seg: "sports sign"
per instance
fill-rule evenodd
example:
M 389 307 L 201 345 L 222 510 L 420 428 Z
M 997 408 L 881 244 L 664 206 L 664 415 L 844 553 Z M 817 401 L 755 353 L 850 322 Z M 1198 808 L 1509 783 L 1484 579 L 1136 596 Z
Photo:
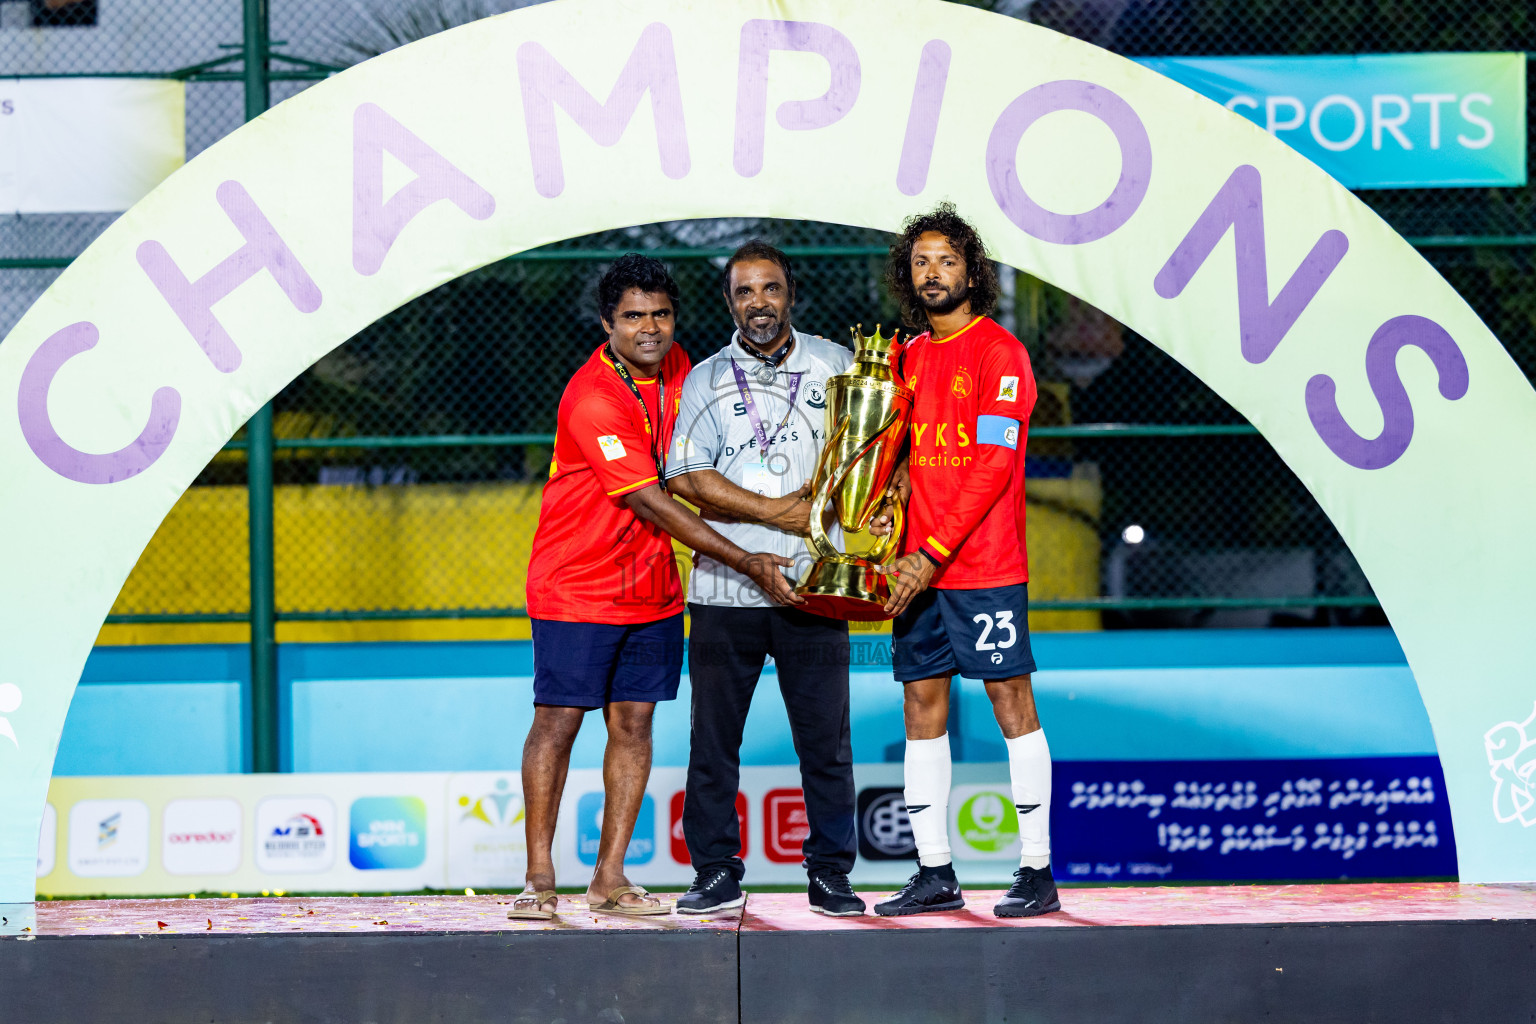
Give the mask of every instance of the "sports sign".
M 1527 180 L 1526 54 L 1520 53 L 1468 53 L 1337 56 L 1156 58 L 1139 61 L 1252 121 L 1301 153 L 1350 189 L 1498 186 L 1523 186 Z

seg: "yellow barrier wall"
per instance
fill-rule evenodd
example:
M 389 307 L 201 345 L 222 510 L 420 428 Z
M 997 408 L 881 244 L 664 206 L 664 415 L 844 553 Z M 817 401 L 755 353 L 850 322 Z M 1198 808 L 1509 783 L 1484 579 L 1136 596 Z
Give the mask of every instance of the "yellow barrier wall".
M 539 484 L 497 484 L 384 486 L 285 486 L 276 488 L 277 603 L 283 612 L 306 611 L 523 607 L 530 545 L 539 514 Z M 238 612 L 248 608 L 246 489 L 237 487 L 197 487 L 188 491 L 160 527 L 114 604 L 114 614 Z M 1102 494 L 1096 475 L 1079 469 L 1080 477 L 1028 481 L 1031 599 L 1097 596 L 1099 583 L 1098 519 Z M 460 619 L 279 623 L 280 642 L 528 638 L 527 619 Z M 239 623 L 123 625 L 104 626 L 100 644 L 245 642 L 249 628 Z M 1033 630 L 1082 630 L 1099 628 L 1098 612 L 1034 612 L 1029 619 Z

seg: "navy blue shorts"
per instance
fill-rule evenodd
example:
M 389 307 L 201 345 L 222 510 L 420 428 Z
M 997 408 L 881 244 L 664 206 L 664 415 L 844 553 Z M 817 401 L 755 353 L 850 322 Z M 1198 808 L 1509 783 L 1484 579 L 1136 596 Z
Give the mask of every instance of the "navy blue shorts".
M 654 703 L 676 699 L 684 655 L 684 615 L 680 614 L 650 623 L 623 625 L 532 619 L 534 663 L 534 703 L 592 709 L 623 701 Z
M 896 680 L 902 682 L 959 675 L 972 679 L 999 680 L 1033 673 L 1036 669 L 1029 639 L 1027 583 L 972 590 L 930 588 L 919 594 L 893 624 L 893 667 Z

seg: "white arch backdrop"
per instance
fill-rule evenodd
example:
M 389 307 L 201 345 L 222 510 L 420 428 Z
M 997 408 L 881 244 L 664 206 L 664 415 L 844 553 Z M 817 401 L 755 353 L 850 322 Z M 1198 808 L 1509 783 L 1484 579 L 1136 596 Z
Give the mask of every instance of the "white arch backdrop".
M 1366 207 L 1303 158 L 1222 107 L 1110 53 L 1017 21 L 931 0 L 560 0 L 444 33 L 368 62 L 288 100 L 189 163 L 117 222 L 68 269 L 0 346 L 0 559 L 0 903 L 30 903 L 37 829 L 66 708 L 99 626 L 152 532 L 194 477 L 251 413 L 326 352 L 412 297 L 483 264 L 558 239 L 649 221 L 734 215 L 816 219 L 893 230 L 905 215 L 948 197 L 979 225 L 998 258 L 1087 299 L 1174 355 L 1253 422 L 1318 498 L 1365 569 L 1405 648 L 1433 724 L 1449 787 L 1464 880 L 1536 879 L 1536 810 L 1526 780 L 1536 643 L 1536 549 L 1528 519 L 1536 498 L 1536 394 L 1498 343 L 1447 283 Z

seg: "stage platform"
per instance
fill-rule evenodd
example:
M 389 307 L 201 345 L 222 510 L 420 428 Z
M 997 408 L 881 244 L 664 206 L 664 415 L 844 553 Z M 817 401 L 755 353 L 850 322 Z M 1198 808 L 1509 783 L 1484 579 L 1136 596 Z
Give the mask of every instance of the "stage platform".
M 997 892 L 971 891 L 965 911 L 903 918 L 828 919 L 808 912 L 803 894 L 753 894 L 745 910 L 717 916 L 632 919 L 590 915 L 580 897 L 562 896 L 561 913 L 553 922 L 507 921 L 508 896 L 62 901 L 39 903 L 37 935 L 0 941 L 0 1019 L 31 1024 L 51 1022 L 480 1022 L 833 1022 L 1242 1022 L 1297 1019 L 1310 1022 L 1531 1021 L 1536 1012 L 1536 887 L 1443 884 L 1077 888 L 1063 891 L 1064 912 L 1034 920 L 1002 921 L 990 914 Z

